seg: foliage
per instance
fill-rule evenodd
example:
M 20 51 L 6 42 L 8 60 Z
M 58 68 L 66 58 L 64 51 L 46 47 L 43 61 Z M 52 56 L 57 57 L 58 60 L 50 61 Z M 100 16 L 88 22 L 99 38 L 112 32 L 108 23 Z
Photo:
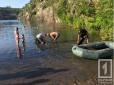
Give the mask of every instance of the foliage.
M 112 35 L 113 21 L 113 10 L 114 12 L 113 7 L 113 0 L 31 0 L 29 4 L 28 4 L 23 8 L 25 12 L 26 10 L 30 15 L 31 16 L 35 15 L 38 10 L 35 9 L 37 9 L 37 5 L 38 5 L 42 4 L 42 8 L 44 9 L 50 7 L 54 8 L 53 11 L 54 9 L 54 14 L 58 17 L 59 17 L 60 20 L 62 24 L 69 25 L 73 26 L 75 28 L 79 28 L 80 25 L 81 27 L 81 25 L 86 27 L 87 29 L 91 29 L 99 32 L 101 36 L 102 39 L 105 40 L 112 40 L 111 33 Z
M 106 28 L 108 29 L 104 28 L 106 29 L 101 29 L 100 34 L 102 40 L 112 40 L 113 42 L 113 29 L 111 28 Z
M 0 7 L 0 19 L 16 19 L 18 14 L 21 10 L 17 8 L 4 7 Z

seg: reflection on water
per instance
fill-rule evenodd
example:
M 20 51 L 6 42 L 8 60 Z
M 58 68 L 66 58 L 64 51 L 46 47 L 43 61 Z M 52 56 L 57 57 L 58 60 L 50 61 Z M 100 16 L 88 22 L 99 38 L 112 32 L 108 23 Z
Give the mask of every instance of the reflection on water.
M 0 26 L 11 26 L 20 25 L 20 22 L 16 20 L 0 20 Z
M 38 23 L 38 26 L 26 26 L 24 27 L 21 23 L 17 25 L 15 23 L 11 25 L 6 25 L 2 26 L 0 25 L 0 70 L 0 84 L 5 85 L 26 85 L 33 84 L 30 82 L 33 82 L 35 84 L 40 84 L 35 81 L 41 81 L 41 79 L 49 79 L 49 83 L 48 81 L 46 85 L 50 85 L 50 81 L 51 81 L 53 85 L 55 81 L 59 82 L 60 83 L 61 82 L 57 80 L 62 80 L 66 82 L 70 80 L 73 80 L 75 75 L 79 80 L 86 80 L 97 73 L 96 68 L 97 68 L 97 64 L 95 61 L 80 59 L 79 60 L 76 56 L 74 60 L 74 55 L 72 54 L 71 49 L 73 45 L 71 44 L 75 43 L 76 38 L 77 34 L 77 30 L 75 29 L 69 29 L 62 27 L 60 27 L 56 28 L 56 32 L 57 30 L 61 35 L 57 41 L 58 42 L 51 42 L 51 39 L 48 37 L 46 37 L 46 41 L 47 41 L 45 45 L 40 46 L 37 44 L 35 44 L 35 38 L 37 33 L 41 32 L 45 32 L 45 33 L 53 31 L 53 28 L 49 26 L 40 24 L 40 26 Z M 15 26 L 19 28 L 19 33 L 24 35 L 25 41 L 20 40 L 19 46 L 16 46 L 14 33 L 15 27 Z M 66 72 L 59 72 L 55 71 L 58 69 L 68 69 L 68 71 Z M 91 39 L 91 35 L 89 40 L 93 41 L 95 40 L 97 36 L 93 36 L 95 37 Z M 40 83 L 42 85 L 44 85 L 44 83 Z M 91 68 L 87 69 L 89 65 L 89 67 Z M 10 22 L 14 22 L 16 21 L 12 21 Z M 63 84 L 66 85 L 67 83 Z M 42 69 L 43 67 L 43 71 Z
M 62 46 L 64 46 L 64 42 L 65 43 L 72 43 L 72 44 L 76 42 L 77 37 L 77 33 L 78 33 L 77 29 L 74 29 L 68 28 L 64 26 L 59 26 L 54 29 L 53 30 L 53 26 L 51 26 L 44 24 L 38 24 L 33 26 L 31 25 L 27 26 L 26 23 L 24 26 L 20 21 L 16 20 L 8 20 L 4 21 L 4 20 L 2 21 L 1 19 L 0 24 L 0 46 L 1 44 L 0 49 L 0 57 L 3 58 L 12 58 L 17 56 L 20 57 L 18 56 L 29 57 L 38 56 L 39 52 L 41 52 L 41 50 L 44 54 L 45 52 L 45 51 L 50 49 L 59 48 L 60 44 L 63 44 Z M 43 32 L 46 33 L 54 31 L 52 30 L 59 32 L 61 36 L 59 38 L 57 41 L 58 42 L 52 42 L 50 38 L 48 37 L 46 37 L 46 43 L 45 45 L 41 45 L 41 46 L 37 44 L 35 44 L 35 40 L 36 36 L 39 32 Z M 23 38 L 22 36 L 21 36 L 24 40 L 23 42 L 21 39 L 21 42 L 19 46 L 16 46 L 14 34 L 15 27 L 18 27 L 19 29 L 19 31 L 20 35 L 24 34 Z M 99 38 L 97 33 L 94 33 L 94 37 L 91 32 L 90 35 L 90 42 L 97 41 L 101 39 Z M 67 45 L 65 48 L 66 51 L 67 47 Z M 49 54 L 47 53 L 46 53 L 47 55 Z M 2 22 L 2 26 L 1 24 Z
M 31 24 L 31 34 L 35 37 L 38 33 L 42 32 L 46 33 L 50 32 L 55 31 L 59 32 L 61 36 L 60 37 L 58 40 L 58 42 L 64 43 L 69 42 L 76 42 L 77 40 L 78 29 L 75 29 L 71 27 L 63 26 L 64 25 L 60 26 L 62 25 L 58 26 L 55 26 L 55 28 L 52 28 L 54 27 L 44 23 L 43 24 L 41 23 L 32 21 Z M 89 33 L 89 42 L 96 42 L 101 40 L 99 34 L 99 32 L 92 30 L 87 30 Z M 50 40 L 47 36 L 47 42 L 50 42 Z
M 52 42 L 51 46 L 49 47 L 53 48 L 57 48 L 57 42 Z
M 35 44 L 35 37 L 38 32 L 38 30 L 34 30 L 38 28 L 40 27 L 33 27 L 34 29 L 31 28 L 31 27 L 25 26 L 21 23 L 19 21 L 15 20 L 6 20 L 6 23 L 4 20 L 3 23 L 5 23 L 4 25 L 0 25 L 0 46 L 1 44 L 0 49 L 0 58 L 3 59 L 9 59 L 18 58 L 16 57 L 20 58 L 23 57 L 21 58 L 26 58 L 31 57 L 43 55 L 48 55 L 48 51 L 47 51 L 49 47 L 48 44 L 48 43 L 44 46 L 40 46 L 40 47 Z M 18 27 L 19 28 L 20 38 L 22 38 L 24 39 L 24 41 L 21 39 L 19 45 L 20 46 L 16 45 L 14 33 L 15 29 L 15 27 Z M 9 22 L 13 23 L 11 25 L 7 25 L 5 24 L 7 23 L 11 23 Z M 20 35 L 24 34 L 24 36 L 23 37 Z M 3 21 L 0 21 L 1 24 L 2 22 Z M 35 31 L 36 33 L 36 34 L 34 33 Z M 18 24 L 16 23 L 18 22 Z M 42 54 L 41 52 L 42 50 Z M 40 55 L 39 54 L 40 52 Z
M 24 27 L 19 21 L 15 20 L 9 20 L 3 21 L 5 20 L 1 21 L 3 20 L 0 21 L 1 24 L 2 22 L 2 25 L 0 24 L 0 53 L 0 58 L 6 59 L 7 58 L 12 58 L 17 56 L 18 57 L 23 56 L 24 53 L 24 56 L 28 56 L 28 54 L 31 55 L 33 55 L 34 51 L 37 52 L 34 50 L 33 52 L 30 50 L 35 49 L 34 39 L 32 35 L 31 37 L 31 33 L 29 29 L 30 28 L 24 28 Z M 14 33 L 15 29 L 15 27 L 18 27 L 19 28 L 20 38 L 24 38 L 20 40 L 19 46 L 17 45 L 16 45 Z M 10 22 L 13 23 L 9 25 Z M 23 34 L 26 36 L 21 36 Z M 7 22 L 9 24 L 7 25 L 6 25 Z M 25 48 L 27 49 L 25 52 Z M 31 54 L 29 53 L 32 52 Z M 5 23 L 4 25 L 3 22 L 4 23 Z M 26 39 L 26 43 L 25 41 Z
M 16 50 L 17 58 L 21 58 L 22 56 L 21 51 L 21 47 L 18 45 L 16 45 Z

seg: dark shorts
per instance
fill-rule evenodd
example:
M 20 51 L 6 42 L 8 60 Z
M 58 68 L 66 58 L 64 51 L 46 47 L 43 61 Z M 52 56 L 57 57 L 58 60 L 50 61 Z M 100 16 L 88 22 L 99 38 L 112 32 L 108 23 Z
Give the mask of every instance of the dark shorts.
M 36 38 L 35 42 L 37 43 L 35 44 L 41 44 L 41 42 L 39 41 L 40 40 Z M 44 44 L 46 43 L 44 39 L 42 38 L 40 38 L 41 41 L 45 43 Z
M 79 45 L 83 43 L 86 38 L 87 40 L 88 36 L 86 35 L 84 36 L 80 36 L 80 40 L 78 44 Z
M 80 38 L 88 38 L 88 35 L 86 34 L 80 34 Z

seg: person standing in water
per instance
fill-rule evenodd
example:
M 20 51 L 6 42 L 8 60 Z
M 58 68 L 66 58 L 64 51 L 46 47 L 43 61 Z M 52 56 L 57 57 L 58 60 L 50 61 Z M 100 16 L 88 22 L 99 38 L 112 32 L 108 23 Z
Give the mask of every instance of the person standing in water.
M 17 26 L 16 29 L 14 32 L 15 39 L 16 43 L 16 50 L 17 58 L 20 58 L 21 56 L 21 49 L 19 45 L 20 38 L 19 37 L 19 30 Z
M 17 26 L 16 29 L 14 33 L 15 37 L 16 45 L 19 45 L 19 39 L 20 41 L 19 35 L 19 31 Z
M 88 35 L 88 33 L 86 29 L 81 27 L 81 29 L 80 27 L 78 33 L 77 44 L 79 45 L 83 43 L 84 41 L 85 39 L 87 44 L 88 42 L 88 38 L 89 40 Z
M 55 41 L 59 38 L 60 34 L 57 32 L 49 32 L 51 33 L 47 33 L 47 37 L 48 36 L 53 40 L 51 41 Z
M 24 52 L 25 50 L 26 45 L 25 42 L 25 37 L 23 33 L 22 35 L 22 45 Z
M 37 43 L 41 45 L 42 45 L 46 43 L 45 39 L 46 35 L 45 33 L 40 33 L 36 35 L 36 43 Z
M 21 48 L 18 44 L 16 47 L 16 50 L 17 58 L 20 59 L 22 55 L 21 52 Z

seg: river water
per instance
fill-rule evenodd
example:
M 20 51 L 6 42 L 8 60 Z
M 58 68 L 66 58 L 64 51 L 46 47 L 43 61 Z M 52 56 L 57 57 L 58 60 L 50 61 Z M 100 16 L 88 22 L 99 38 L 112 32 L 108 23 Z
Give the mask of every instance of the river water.
M 71 49 L 74 44 L 76 44 L 77 30 L 75 29 L 70 29 L 70 27 L 59 26 L 54 29 L 51 26 L 39 24 L 36 25 L 24 24 L 22 22 L 15 20 L 4 20 L 0 21 L 0 85 L 73 85 L 74 82 L 79 82 L 83 85 L 89 85 L 88 82 L 96 82 L 95 80 L 97 77 L 97 60 L 92 60 L 82 59 L 77 57 L 73 55 Z M 61 36 L 60 37 L 57 41 L 57 43 L 52 43 L 50 39 L 48 37 L 46 38 L 47 42 L 46 46 L 38 47 L 35 43 L 35 38 L 36 34 L 40 32 L 46 32 L 56 31 L 60 32 Z M 17 50 L 14 35 L 15 27 L 19 27 L 20 37 L 22 33 L 23 34 L 25 35 L 25 39 L 26 46 L 24 49 L 20 40 L 19 50 Z M 93 42 L 101 40 L 98 34 L 93 32 L 90 32 L 90 42 Z M 17 51 L 20 51 L 20 57 L 17 57 Z

